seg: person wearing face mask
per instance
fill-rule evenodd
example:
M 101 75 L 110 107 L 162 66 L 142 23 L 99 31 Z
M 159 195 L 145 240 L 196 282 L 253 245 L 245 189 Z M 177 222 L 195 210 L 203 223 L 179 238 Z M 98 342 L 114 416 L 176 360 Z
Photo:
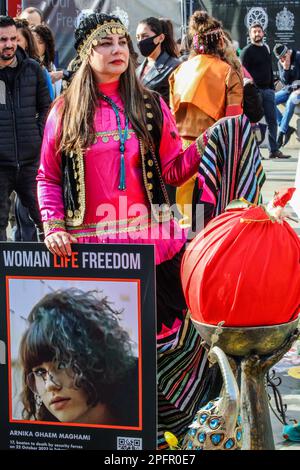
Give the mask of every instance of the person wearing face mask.
M 150 17 L 143 20 L 138 24 L 136 32 L 137 44 L 141 54 L 146 58 L 137 69 L 137 74 L 144 86 L 160 93 L 167 104 L 169 104 L 169 77 L 173 70 L 177 68 L 180 63 L 177 54 L 177 48 L 173 33 L 173 27 L 170 20 L 160 18 Z
M 141 65 L 137 69 L 137 75 L 144 86 L 154 91 L 158 92 L 169 106 L 169 77 L 181 62 L 178 56 L 178 49 L 174 38 L 172 21 L 166 19 L 151 17 L 143 20 L 139 23 L 136 31 L 137 45 L 141 53 L 145 58 Z M 170 185 L 166 185 L 166 189 L 172 206 L 175 207 L 176 201 L 176 188 Z M 179 212 L 175 209 L 174 215 L 178 218 L 180 218 Z

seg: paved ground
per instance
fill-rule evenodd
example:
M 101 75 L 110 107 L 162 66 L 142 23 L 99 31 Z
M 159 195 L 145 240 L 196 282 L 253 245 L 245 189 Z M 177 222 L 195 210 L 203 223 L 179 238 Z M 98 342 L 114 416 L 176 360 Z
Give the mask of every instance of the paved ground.
M 291 350 L 275 368 L 276 374 L 282 382 L 279 388 L 282 395 L 283 403 L 287 405 L 287 420 L 292 419 L 296 419 L 300 423 L 300 380 L 292 377 L 288 375 L 288 371 L 293 367 L 300 366 L 300 341 L 298 341 Z M 271 199 L 275 190 L 281 187 L 293 186 L 300 152 L 300 144 L 294 145 L 285 150 L 286 154 L 292 155 L 292 158 L 288 160 L 269 160 L 267 159 L 263 160 L 263 165 L 266 172 L 267 180 L 264 186 L 263 191 L 264 202 Z M 285 441 L 282 437 L 283 426 L 275 417 L 271 412 L 271 417 L 276 450 L 300 450 L 300 443 Z M 300 223 L 294 223 L 290 223 L 300 236 Z M 267 149 L 262 149 L 262 153 L 265 158 L 269 157 Z

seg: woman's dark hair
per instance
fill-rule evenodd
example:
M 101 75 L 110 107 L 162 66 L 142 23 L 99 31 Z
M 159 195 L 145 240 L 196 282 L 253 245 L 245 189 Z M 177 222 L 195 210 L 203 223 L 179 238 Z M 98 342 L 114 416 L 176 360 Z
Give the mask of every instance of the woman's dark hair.
M 91 66 L 87 60 L 82 61 L 78 55 L 76 59 L 76 71 L 68 88 L 64 93 L 60 109 L 61 117 L 61 131 L 58 141 L 58 151 L 69 153 L 83 151 L 94 141 L 94 119 L 95 111 L 99 101 L 97 84 L 93 75 Z M 142 85 L 136 74 L 136 58 L 130 35 L 126 34 L 130 54 L 128 68 L 120 77 L 119 89 L 124 105 L 125 111 L 138 138 L 142 139 L 146 149 L 151 145 L 155 147 L 151 133 L 147 127 L 147 120 L 144 96 L 147 95 L 149 99 L 149 104 L 152 108 L 152 112 L 156 117 L 158 126 L 162 126 L 162 114 L 158 103 L 157 94 L 151 92 Z M 90 35 L 93 30 L 106 22 L 113 20 L 121 23 L 120 19 L 114 16 L 101 13 L 95 13 L 83 18 L 75 32 L 75 47 L 77 51 Z
M 26 378 L 33 368 L 45 362 L 64 363 L 74 372 L 74 387 L 82 389 L 86 393 L 88 405 L 94 406 L 98 403 L 105 403 L 113 414 L 121 419 L 128 413 L 134 411 L 129 409 L 125 401 L 126 395 L 123 385 L 128 384 L 128 375 L 136 369 L 137 361 L 133 353 L 131 340 L 128 334 L 119 324 L 119 316 L 121 312 L 115 311 L 107 299 L 94 291 L 84 292 L 78 289 L 72 288 L 51 293 L 42 298 L 33 308 L 28 317 L 29 326 L 22 338 L 20 348 L 20 358 L 23 369 L 23 386 L 22 401 L 24 406 L 23 419 L 31 419 L 57 421 L 44 405 L 37 407 L 34 394 L 27 385 Z M 139 404 L 134 403 L 137 409 Z
M 146 24 L 156 35 L 165 34 L 165 39 L 161 44 L 161 48 L 162 52 L 166 51 L 171 57 L 178 57 L 175 39 L 174 38 L 173 25 L 170 19 L 164 18 L 149 17 L 139 22 L 139 24 Z
M 15 18 L 15 22 L 17 30 L 20 30 L 22 35 L 23 35 L 26 40 L 27 44 L 27 48 L 26 51 L 29 57 L 38 61 L 39 61 L 38 53 L 36 48 L 36 44 L 31 30 L 28 21 L 25 19 L 19 18 Z
M 45 44 L 45 52 L 44 59 L 42 65 L 44 65 L 50 73 L 52 70 L 52 64 L 54 63 L 55 57 L 55 42 L 53 34 L 51 30 L 47 25 L 42 24 L 31 28 L 31 30 L 37 34 L 42 40 Z

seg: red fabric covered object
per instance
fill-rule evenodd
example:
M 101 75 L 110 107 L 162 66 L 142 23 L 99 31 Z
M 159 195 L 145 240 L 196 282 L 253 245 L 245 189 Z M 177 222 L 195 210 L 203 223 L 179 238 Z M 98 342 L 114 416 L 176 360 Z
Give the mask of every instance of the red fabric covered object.
M 280 324 L 294 320 L 300 312 L 300 242 L 297 235 L 287 222 L 279 223 L 269 216 L 262 207 L 257 206 L 249 208 L 229 210 L 212 220 L 202 232 L 191 242 L 182 260 L 181 275 L 185 297 L 193 319 L 201 322 L 215 325 L 224 320 L 224 326 L 262 326 Z

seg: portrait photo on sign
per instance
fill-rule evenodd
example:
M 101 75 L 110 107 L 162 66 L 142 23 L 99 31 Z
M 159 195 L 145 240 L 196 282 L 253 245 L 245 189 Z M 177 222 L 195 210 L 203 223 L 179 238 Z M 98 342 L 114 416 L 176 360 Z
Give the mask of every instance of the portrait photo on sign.
M 65 425 L 125 429 L 141 429 L 142 391 L 141 387 L 140 294 L 139 280 L 58 278 L 48 278 L 8 276 L 6 285 L 7 296 L 9 400 L 9 416 L 10 422 Z

